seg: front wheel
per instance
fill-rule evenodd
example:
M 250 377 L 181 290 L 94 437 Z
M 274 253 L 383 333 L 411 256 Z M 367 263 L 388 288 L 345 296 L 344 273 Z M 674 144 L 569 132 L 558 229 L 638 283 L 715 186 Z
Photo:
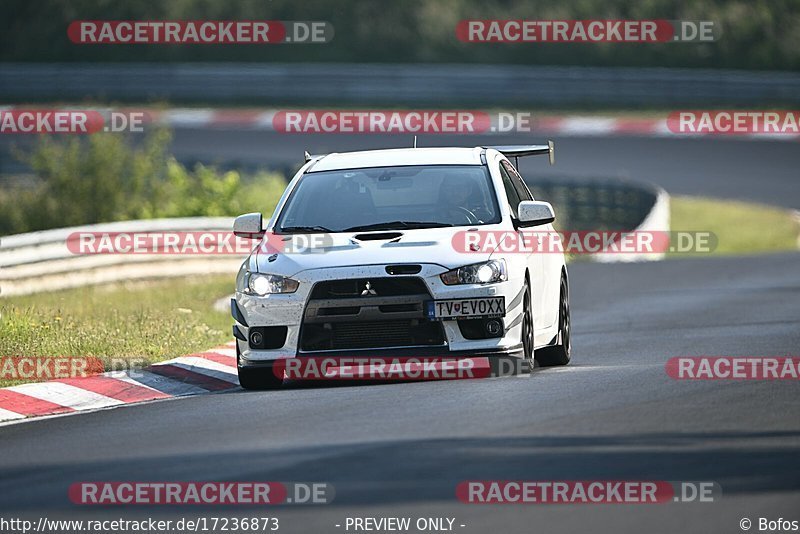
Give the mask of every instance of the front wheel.
M 569 290 L 567 281 L 565 276 L 562 276 L 561 282 L 559 308 L 559 329 L 555 345 L 549 346 L 537 351 L 535 357 L 540 366 L 561 366 L 569 364 L 571 356 L 571 321 L 569 301 Z
M 513 356 L 502 356 L 494 358 L 490 361 L 492 376 L 516 376 L 531 370 L 536 366 L 533 359 L 534 351 L 533 320 L 533 315 L 531 303 L 530 286 L 526 280 L 523 290 L 523 300 L 521 344 L 523 348 L 523 359 Z
M 525 281 L 525 286 L 522 290 L 522 337 L 520 341 L 522 345 L 522 358 L 518 358 L 514 356 L 501 356 L 492 360 L 492 376 L 514 376 L 531 371 L 536 365 L 533 358 L 533 308 L 531 305 L 531 288 L 527 281 Z
M 521 341 L 524 351 L 524 359 L 532 366 L 534 354 L 534 331 L 533 314 L 531 300 L 531 293 L 529 284 L 526 280 L 524 288 L 523 301 L 522 336 Z

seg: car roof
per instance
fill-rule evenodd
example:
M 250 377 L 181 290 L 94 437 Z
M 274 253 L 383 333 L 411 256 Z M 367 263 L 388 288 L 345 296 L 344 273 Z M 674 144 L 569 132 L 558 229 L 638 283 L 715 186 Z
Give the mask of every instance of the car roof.
M 410 148 L 374 150 L 340 153 L 332 153 L 321 157 L 316 164 L 312 165 L 308 172 L 316 172 L 347 169 L 375 167 L 421 165 L 482 165 L 481 154 L 485 149 L 478 147 L 471 148 L 455 147 L 444 147 L 442 148 Z

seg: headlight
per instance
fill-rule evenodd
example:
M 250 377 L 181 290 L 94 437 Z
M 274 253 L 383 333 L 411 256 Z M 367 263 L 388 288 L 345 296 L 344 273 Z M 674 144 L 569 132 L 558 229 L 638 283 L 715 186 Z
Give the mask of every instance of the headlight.
M 278 275 L 255 273 L 250 273 L 247 278 L 245 292 L 261 296 L 270 294 L 289 293 L 293 293 L 298 289 L 299 283 L 292 279 Z
M 501 282 L 507 280 L 505 260 L 500 259 L 466 266 L 451 270 L 440 275 L 441 280 L 447 285 L 466 284 L 484 284 Z

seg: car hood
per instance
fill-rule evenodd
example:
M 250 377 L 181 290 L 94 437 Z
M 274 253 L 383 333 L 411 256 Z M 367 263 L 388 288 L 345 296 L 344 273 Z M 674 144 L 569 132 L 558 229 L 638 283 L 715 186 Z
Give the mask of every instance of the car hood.
M 260 246 L 250 257 L 251 270 L 254 266 L 258 272 L 292 276 L 305 270 L 366 265 L 415 263 L 436 264 L 448 269 L 488 260 L 491 254 L 486 252 L 458 252 L 453 245 L 453 238 L 457 233 L 470 230 L 470 227 L 447 227 L 443 228 L 326 234 L 296 234 L 291 237 L 272 234 L 265 237 L 272 244 L 286 243 L 286 245 L 314 243 L 313 249 L 292 252 L 288 251 L 280 252 L 284 247 Z M 481 230 L 497 229 L 497 226 L 480 226 Z

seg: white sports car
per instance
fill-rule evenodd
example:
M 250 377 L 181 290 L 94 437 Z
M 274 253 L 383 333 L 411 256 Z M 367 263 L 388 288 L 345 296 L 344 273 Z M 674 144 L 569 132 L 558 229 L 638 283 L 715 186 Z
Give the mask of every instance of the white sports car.
M 424 357 L 486 356 L 493 362 L 514 362 L 516 371 L 538 365 L 566 365 L 570 358 L 569 280 L 562 252 L 527 252 L 494 245 L 491 250 L 474 246 L 466 250 L 454 245 L 471 232 L 511 237 L 529 227 L 552 233 L 553 210 L 549 203 L 535 200 L 509 158 L 546 153 L 553 159 L 553 142 L 546 145 L 462 148 L 417 148 L 378 150 L 311 156 L 292 179 L 265 228 L 260 213 L 242 215 L 234 222 L 235 235 L 262 240 L 240 267 L 232 307 L 240 384 L 246 389 L 279 387 L 283 379 L 271 370 L 277 359 L 315 356 Z M 312 245 L 302 250 L 292 245 L 298 237 Z

